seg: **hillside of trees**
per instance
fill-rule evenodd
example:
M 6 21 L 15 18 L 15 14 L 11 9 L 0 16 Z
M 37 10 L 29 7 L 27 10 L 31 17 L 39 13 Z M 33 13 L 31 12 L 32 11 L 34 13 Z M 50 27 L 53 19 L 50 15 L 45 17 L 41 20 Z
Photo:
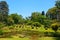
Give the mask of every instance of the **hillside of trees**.
M 11 33 L 14 34 L 16 32 L 17 33 L 17 32 L 20 33 L 21 32 L 21 33 L 25 33 L 23 31 L 27 31 L 26 33 L 31 32 L 31 33 L 29 33 L 29 35 L 35 34 L 36 31 L 36 34 L 40 34 L 39 32 L 45 32 L 44 34 L 46 34 L 44 36 L 46 35 L 46 36 L 48 35 L 49 37 L 50 35 L 52 36 L 53 35 L 55 38 L 56 36 L 60 36 L 59 32 L 60 33 L 60 1 L 56 1 L 55 6 L 51 8 L 48 9 L 48 11 L 45 13 L 45 11 L 42 11 L 42 12 L 33 12 L 31 13 L 31 16 L 28 16 L 29 17 L 23 18 L 23 16 L 16 13 L 11 14 L 9 13 L 9 6 L 8 6 L 8 3 L 6 1 L 2 1 L 0 2 L 0 35 L 2 35 L 1 37 L 4 37 L 3 35 L 5 35 L 5 38 L 7 36 L 8 33 L 10 35 Z M 44 30 L 44 31 L 41 31 L 41 30 Z M 32 33 L 33 31 L 34 33 Z M 49 35 L 50 32 L 50 35 Z M 50 30 L 52 30 L 50 31 Z M 13 33 L 14 32 L 14 33 Z M 52 33 L 52 34 L 51 34 Z

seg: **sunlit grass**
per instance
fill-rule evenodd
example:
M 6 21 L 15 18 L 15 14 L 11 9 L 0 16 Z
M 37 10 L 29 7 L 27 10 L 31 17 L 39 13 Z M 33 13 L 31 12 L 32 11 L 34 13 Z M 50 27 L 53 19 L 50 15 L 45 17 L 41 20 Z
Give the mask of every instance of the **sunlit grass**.
M 24 38 L 0 38 L 0 40 L 31 40 L 31 39 L 26 37 Z M 57 40 L 57 37 L 41 37 L 37 40 Z M 60 40 L 59 38 L 58 40 Z

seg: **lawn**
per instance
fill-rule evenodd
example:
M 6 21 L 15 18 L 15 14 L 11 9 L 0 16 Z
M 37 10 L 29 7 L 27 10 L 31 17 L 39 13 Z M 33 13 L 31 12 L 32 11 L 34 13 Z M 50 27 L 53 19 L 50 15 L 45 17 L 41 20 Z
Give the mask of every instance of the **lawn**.
M 41 34 L 40 32 L 55 32 L 51 28 L 49 28 L 46 31 L 45 28 L 43 26 L 38 28 L 37 30 L 36 28 L 32 29 L 28 27 L 25 27 L 25 28 L 15 28 L 13 29 L 13 33 L 16 30 L 22 33 L 22 31 L 26 31 L 26 32 L 23 32 L 24 33 L 28 34 L 28 33 L 32 33 L 32 34 L 29 34 L 28 36 L 26 35 L 26 37 L 23 38 L 19 38 L 18 36 L 13 36 L 13 35 L 12 36 L 13 36 L 13 38 L 0 38 L 0 40 L 34 40 L 34 39 L 32 39 L 32 37 L 28 37 L 28 36 L 31 36 L 33 34 L 33 31 L 34 33 L 36 32 L 37 33 Z M 47 37 L 47 36 L 46 37 L 43 35 L 43 33 L 42 34 L 43 37 L 36 37 L 36 40 L 60 40 L 58 37 Z M 10 32 L 10 31 L 6 31 L 10 29 L 5 29 L 4 32 Z M 14 30 L 14 29 L 16 29 Z M 59 32 L 59 31 L 58 32 Z M 27 33 L 26 32 L 27 32 Z
M 0 38 L 0 40 L 30 40 L 32 39 L 26 38 Z M 58 37 L 42 37 L 40 38 L 38 39 L 40 40 L 60 40 Z
M 0 38 L 0 40 L 30 40 L 27 38 Z

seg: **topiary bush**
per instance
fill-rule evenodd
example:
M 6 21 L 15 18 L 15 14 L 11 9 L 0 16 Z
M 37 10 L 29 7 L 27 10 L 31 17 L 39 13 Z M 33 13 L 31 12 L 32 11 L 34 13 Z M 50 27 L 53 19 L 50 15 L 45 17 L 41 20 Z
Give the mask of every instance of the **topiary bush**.
M 56 32 L 58 29 L 60 25 L 57 23 L 53 23 L 51 26 L 52 29 Z
M 41 27 L 41 24 L 38 22 L 33 22 L 32 25 L 34 28 L 35 26 L 37 30 L 38 27 Z

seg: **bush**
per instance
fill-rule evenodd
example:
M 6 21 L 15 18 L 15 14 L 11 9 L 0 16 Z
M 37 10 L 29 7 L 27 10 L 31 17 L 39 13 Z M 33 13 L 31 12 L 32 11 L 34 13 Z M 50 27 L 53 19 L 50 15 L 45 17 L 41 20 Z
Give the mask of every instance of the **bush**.
M 42 25 L 38 22 L 34 22 L 33 21 L 32 26 L 36 27 L 36 30 L 38 26 L 39 27 Z
M 0 23 L 0 28 L 2 28 L 6 25 L 4 23 Z
M 32 22 L 28 22 L 27 25 L 32 25 Z
M 4 31 L 3 33 L 3 30 L 0 30 L 0 35 L 3 35 Z
M 58 23 L 55 23 L 51 25 L 52 29 L 56 32 L 57 31 L 59 26 L 60 26 Z

